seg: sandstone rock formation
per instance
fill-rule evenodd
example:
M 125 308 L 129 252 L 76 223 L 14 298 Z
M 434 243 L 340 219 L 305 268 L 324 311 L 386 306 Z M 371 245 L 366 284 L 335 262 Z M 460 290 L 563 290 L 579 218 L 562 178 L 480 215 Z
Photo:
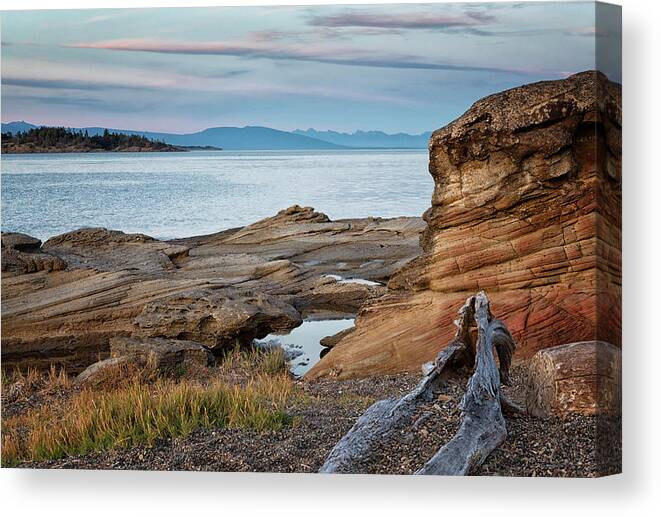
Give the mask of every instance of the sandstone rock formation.
M 341 331 L 334 335 L 325 337 L 320 340 L 320 345 L 327 348 L 331 348 L 343 339 L 351 334 L 355 331 L 355 325 Z
M 133 337 L 164 337 L 182 340 L 197 340 L 211 349 L 231 348 L 236 344 L 249 343 L 254 339 L 263 337 L 272 332 L 286 332 L 301 324 L 302 320 L 300 313 L 292 306 L 277 297 L 266 294 L 253 294 L 234 288 L 215 290 L 198 288 L 157 299 L 146 304 L 134 321 L 134 329 L 132 333 Z
M 43 252 L 40 240 L 24 234 L 18 233 L 9 233 L 3 232 L 1 244 L 2 255 L 1 259 L 3 276 L 9 276 L 40 271 L 56 271 L 66 269 L 66 262 L 59 257 Z
M 63 258 L 69 264 L 70 268 L 93 268 L 100 271 L 109 271 L 135 269 L 150 271 L 169 270 L 177 268 L 173 261 L 186 256 L 190 248 L 179 245 L 172 245 L 142 234 L 128 234 L 118 231 L 110 231 L 104 228 L 85 228 L 60 235 L 47 240 L 41 248 L 45 251 Z
M 461 304 L 467 293 L 485 289 L 518 343 L 517 359 L 529 358 L 540 349 L 575 341 L 600 340 L 620 345 L 621 315 L 621 87 L 594 71 L 574 75 L 563 80 L 534 83 L 487 97 L 475 103 L 463 116 L 431 135 L 429 170 L 436 184 L 430 209 L 423 215 L 428 224 L 422 238 L 423 255 L 403 268 L 388 282 L 389 294 L 360 308 L 354 332 L 344 338 L 307 374 L 311 377 L 333 374 L 341 377 L 362 376 L 418 369 L 422 363 L 432 360 L 453 332 L 454 307 Z
M 621 349 L 604 342 L 588 341 L 557 346 L 537 352 L 530 361 L 527 385 L 526 404 L 528 412 L 535 416 L 544 418 L 552 416 L 563 417 L 573 414 L 596 415 L 606 414 L 617 415 L 621 414 Z
M 65 268 L 43 269 L 28 275 L 25 268 L 2 275 L 2 367 L 27 364 L 48 366 L 52 361 L 65 364 L 74 371 L 109 356 L 111 338 L 161 338 L 196 341 L 216 351 L 297 326 L 303 317 L 353 313 L 368 298 L 382 296 L 386 287 L 337 282 L 327 274 L 386 282 L 395 271 L 420 254 L 419 237 L 426 224 L 419 218 L 332 220 L 310 208 L 295 206 L 252 225 L 215 234 L 165 242 L 140 234 L 130 234 L 98 228 L 77 230 L 49 239 L 38 252 L 69 265 Z M 3 266 L 5 248 L 3 235 Z

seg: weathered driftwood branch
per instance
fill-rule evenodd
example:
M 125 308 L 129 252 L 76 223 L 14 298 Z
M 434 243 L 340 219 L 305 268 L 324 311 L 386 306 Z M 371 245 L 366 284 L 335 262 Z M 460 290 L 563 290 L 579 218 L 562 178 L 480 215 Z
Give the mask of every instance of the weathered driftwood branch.
M 500 386 L 501 382 L 509 381 L 509 368 L 515 345 L 513 338 L 503 323 L 493 318 L 486 295 L 482 291 L 475 296 L 475 319 L 478 329 L 475 370 L 468 383 L 467 390 L 462 401 L 462 423 L 456 435 L 433 456 L 416 474 L 466 475 L 474 468 L 482 463 L 492 451 L 504 441 L 507 435 L 505 420 L 502 413 Z M 500 371 L 497 366 L 493 348 L 496 349 L 500 364 Z
M 438 355 L 434 362 L 426 366 L 425 375 L 416 388 L 404 396 L 380 401 L 371 406 L 357 421 L 352 428 L 335 446 L 320 469 L 321 473 L 347 472 L 364 459 L 391 434 L 409 424 L 418 407 L 423 403 L 432 401 L 438 392 L 449 369 L 472 364 L 477 359 L 475 373 L 469 382 L 468 389 L 462 403 L 464 422 L 457 436 L 437 453 L 418 473 L 424 474 L 429 473 L 465 474 L 473 466 L 478 465 L 504 438 L 506 434 L 500 403 L 500 381 L 509 381 L 509 368 L 514 347 L 514 342 L 505 326 L 491 315 L 488 299 L 485 293 L 481 292 L 467 300 L 460 310 L 455 338 Z M 492 421 L 498 429 L 490 439 L 475 424 L 467 424 L 467 420 L 483 416 L 489 418 L 489 422 L 480 422 L 486 429 Z M 450 461 L 448 453 L 443 450 L 451 444 L 452 468 L 437 472 L 443 462 Z M 469 459 L 461 460 L 462 451 L 482 451 L 476 461 Z M 500 371 L 496 368 L 493 350 L 495 346 L 499 359 Z M 478 406 L 483 403 L 489 406 L 488 411 L 484 414 Z M 477 324 L 477 342 L 475 344 L 472 329 Z M 471 432 L 476 432 L 477 436 L 471 440 Z M 514 404 L 508 403 L 508 407 L 515 408 Z M 491 398 L 496 402 L 489 404 Z
M 440 352 L 434 362 L 426 368 L 426 374 L 416 388 L 401 398 L 393 398 L 379 401 L 372 405 L 356 422 L 349 432 L 338 442 L 329 455 L 320 470 L 322 473 L 349 472 L 352 466 L 369 456 L 370 452 L 391 434 L 408 423 L 420 404 L 433 400 L 442 380 L 446 366 L 467 361 L 471 355 L 471 341 L 470 328 L 474 309 L 471 297 L 459 311 L 459 319 L 455 322 L 458 328 L 454 340 Z

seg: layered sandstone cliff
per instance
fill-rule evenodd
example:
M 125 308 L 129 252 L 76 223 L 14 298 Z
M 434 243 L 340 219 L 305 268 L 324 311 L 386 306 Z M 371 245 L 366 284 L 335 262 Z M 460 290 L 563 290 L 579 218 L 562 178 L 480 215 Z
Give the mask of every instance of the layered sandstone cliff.
M 504 320 L 519 344 L 516 359 L 526 359 L 541 349 L 569 342 L 600 340 L 620 345 L 621 322 L 621 87 L 592 70 L 560 80 L 527 85 L 487 97 L 475 103 L 463 116 L 431 135 L 429 170 L 436 184 L 430 208 L 423 217 L 429 223 L 421 239 L 423 254 L 392 277 L 387 295 L 362 307 L 356 322 L 356 330 L 343 338 L 308 374 L 311 378 L 330 374 L 345 377 L 414 370 L 434 357 L 442 345 L 452 339 L 455 312 L 467 295 L 481 289 L 488 291 L 496 316 Z

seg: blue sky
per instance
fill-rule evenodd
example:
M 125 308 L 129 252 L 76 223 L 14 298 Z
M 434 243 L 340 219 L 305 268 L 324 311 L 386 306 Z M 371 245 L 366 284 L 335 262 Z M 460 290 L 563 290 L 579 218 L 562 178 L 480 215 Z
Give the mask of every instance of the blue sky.
M 563 3 L 433 4 L 330 6 L 253 7 L 16 11 L 2 13 L 2 121 L 22 119 L 37 123 L 76 126 L 94 125 L 156 131 L 187 132 L 214 126 L 262 125 L 287 130 L 310 127 L 346 131 L 374 129 L 415 133 L 438 128 L 464 112 L 477 98 L 532 81 L 557 78 L 594 67 L 595 37 L 610 37 L 595 30 L 595 8 L 592 2 Z

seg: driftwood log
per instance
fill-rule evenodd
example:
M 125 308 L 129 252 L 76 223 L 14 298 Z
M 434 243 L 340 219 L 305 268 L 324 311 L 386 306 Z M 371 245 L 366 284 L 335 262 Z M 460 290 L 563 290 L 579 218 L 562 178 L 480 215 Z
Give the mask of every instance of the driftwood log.
M 465 475 L 482 463 L 491 452 L 503 442 L 507 434 L 501 407 L 518 412 L 520 408 L 503 397 L 500 391 L 500 383 L 509 383 L 509 369 L 515 346 L 515 342 L 504 324 L 493 317 L 487 295 L 482 291 L 467 299 L 459 311 L 459 319 L 455 322 L 457 329 L 454 339 L 438 355 L 435 361 L 422 368 L 425 374 L 418 386 L 402 397 L 383 400 L 374 404 L 359 418 L 351 429 L 333 448 L 320 470 L 323 473 L 351 472 L 354 466 L 366 458 L 392 434 L 408 425 L 419 406 L 434 399 L 440 390 L 444 379 L 449 371 L 465 365 L 475 365 L 474 372 L 468 383 L 466 392 L 462 401 L 462 423 L 457 434 L 432 457 L 416 474 Z M 497 354 L 499 366 L 495 364 Z
M 532 358 L 529 365 L 526 392 L 526 408 L 529 413 L 539 418 L 564 417 L 574 414 L 592 415 L 607 414 L 621 414 L 621 350 L 607 342 L 599 341 L 586 341 L 557 346 L 539 351 Z

